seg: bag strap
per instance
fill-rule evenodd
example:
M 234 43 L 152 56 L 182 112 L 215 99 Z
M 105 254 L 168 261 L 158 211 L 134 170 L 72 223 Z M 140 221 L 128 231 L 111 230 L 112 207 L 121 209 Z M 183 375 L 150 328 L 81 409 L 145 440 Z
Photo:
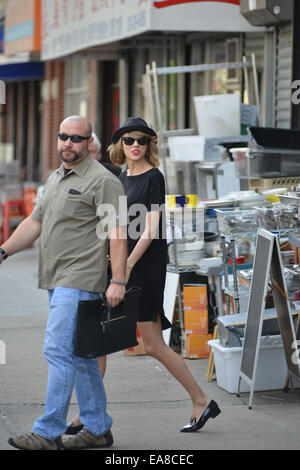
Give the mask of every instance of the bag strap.
M 127 294 L 130 294 L 136 292 L 141 291 L 141 288 L 138 286 L 134 286 L 132 287 L 127 290 L 126 289 L 125 296 L 125 298 Z

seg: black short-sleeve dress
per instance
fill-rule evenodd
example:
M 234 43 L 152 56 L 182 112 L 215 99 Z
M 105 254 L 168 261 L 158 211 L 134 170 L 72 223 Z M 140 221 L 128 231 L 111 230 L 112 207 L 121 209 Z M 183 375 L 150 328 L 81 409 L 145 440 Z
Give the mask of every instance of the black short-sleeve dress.
M 129 255 L 133 250 L 145 228 L 146 212 L 153 210 L 161 210 L 161 214 L 159 226 L 159 232 L 156 238 L 154 238 L 144 254 L 132 269 L 127 288 L 138 285 L 142 288 L 138 316 L 138 322 L 153 321 L 157 321 L 157 317 L 160 313 L 162 322 L 162 329 L 170 328 L 171 324 L 165 315 L 163 307 L 164 290 L 165 286 L 167 257 L 167 246 L 165 232 L 165 213 L 164 209 L 165 199 L 165 184 L 163 175 L 158 169 L 154 168 L 141 174 L 132 176 L 128 176 L 126 171 L 122 172 L 119 178 L 123 184 L 127 200 L 129 221 L 128 230 L 128 251 Z

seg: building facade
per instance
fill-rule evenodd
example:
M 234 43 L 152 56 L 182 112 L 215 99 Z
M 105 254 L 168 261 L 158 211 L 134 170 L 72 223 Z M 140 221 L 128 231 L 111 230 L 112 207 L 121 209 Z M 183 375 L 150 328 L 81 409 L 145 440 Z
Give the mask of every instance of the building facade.
M 145 71 L 146 65 L 154 62 L 159 67 L 181 66 L 197 64 L 209 64 L 250 61 L 254 52 L 257 71 L 259 97 L 258 104 L 253 82 L 252 69 L 248 71 L 248 89 L 243 70 L 222 70 L 160 76 L 158 82 L 161 100 L 161 111 L 163 127 L 169 129 L 196 128 L 196 119 L 193 101 L 193 96 L 220 93 L 240 93 L 241 101 L 259 105 L 262 126 L 290 127 L 292 119 L 291 96 L 291 83 L 293 79 L 294 21 L 292 17 L 270 24 L 254 25 L 241 12 L 243 0 L 218 0 L 213 2 L 177 0 L 41 0 L 40 28 L 41 34 L 40 58 L 43 68 L 43 77 L 29 80 L 27 85 L 20 79 L 8 83 L 7 103 L 4 108 L 8 118 L 3 122 L 1 141 L 13 141 L 15 146 L 14 155 L 21 163 L 22 168 L 26 162 L 26 179 L 45 181 L 48 175 L 59 163 L 56 150 L 56 134 L 59 124 L 64 117 L 73 114 L 81 114 L 90 120 L 102 143 L 102 156 L 104 160 L 108 159 L 106 150 L 113 132 L 127 116 L 136 115 L 143 117 L 151 124 L 152 116 L 147 91 Z M 25 138 L 17 137 L 12 116 L 13 112 L 21 127 L 27 121 L 29 129 L 35 130 Z M 32 158 L 27 143 L 31 141 L 39 142 L 39 151 Z M 254 3 L 246 1 L 249 9 Z M 32 51 L 30 60 L 36 52 Z
M 6 104 L 1 105 L 0 124 L 0 159 L 8 163 L 15 162 L 16 174 L 20 181 L 39 181 L 41 168 L 40 148 L 41 140 L 41 85 L 44 78 L 44 63 L 40 61 L 41 39 L 41 0 L 14 0 L 13 2 L 7 1 L 2 1 L 2 7 L 0 11 L 2 18 L 2 50 L 0 56 L 0 79 L 6 83 Z

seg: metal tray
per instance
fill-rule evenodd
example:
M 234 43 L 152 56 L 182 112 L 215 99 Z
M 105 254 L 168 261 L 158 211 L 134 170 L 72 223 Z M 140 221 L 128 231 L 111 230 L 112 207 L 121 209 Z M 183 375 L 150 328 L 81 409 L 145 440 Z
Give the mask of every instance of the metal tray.
M 246 232 L 256 232 L 258 227 L 257 222 L 257 211 L 253 209 L 244 209 L 233 211 L 225 211 L 227 210 L 216 209 L 219 231 L 224 235 L 228 235 L 241 233 Z
M 295 193 L 295 195 L 286 195 L 274 194 L 277 195 L 279 198 L 281 203 L 285 205 L 292 205 L 300 207 L 300 193 Z

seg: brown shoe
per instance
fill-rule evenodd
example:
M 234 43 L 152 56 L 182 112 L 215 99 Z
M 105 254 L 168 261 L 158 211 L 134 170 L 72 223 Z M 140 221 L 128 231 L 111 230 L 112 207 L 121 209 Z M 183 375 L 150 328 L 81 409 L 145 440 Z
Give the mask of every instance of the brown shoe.
M 12 446 L 18 449 L 25 450 L 61 450 L 61 437 L 56 440 L 50 440 L 43 437 L 35 433 L 31 432 L 26 434 L 18 436 L 13 436 L 9 438 L 8 443 Z
M 105 434 L 100 436 L 96 436 L 94 435 L 86 429 L 82 429 L 78 434 L 68 438 L 63 438 L 62 443 L 63 449 L 70 450 L 74 450 L 94 448 L 109 447 L 113 444 L 113 438 L 112 434 L 110 430 Z

